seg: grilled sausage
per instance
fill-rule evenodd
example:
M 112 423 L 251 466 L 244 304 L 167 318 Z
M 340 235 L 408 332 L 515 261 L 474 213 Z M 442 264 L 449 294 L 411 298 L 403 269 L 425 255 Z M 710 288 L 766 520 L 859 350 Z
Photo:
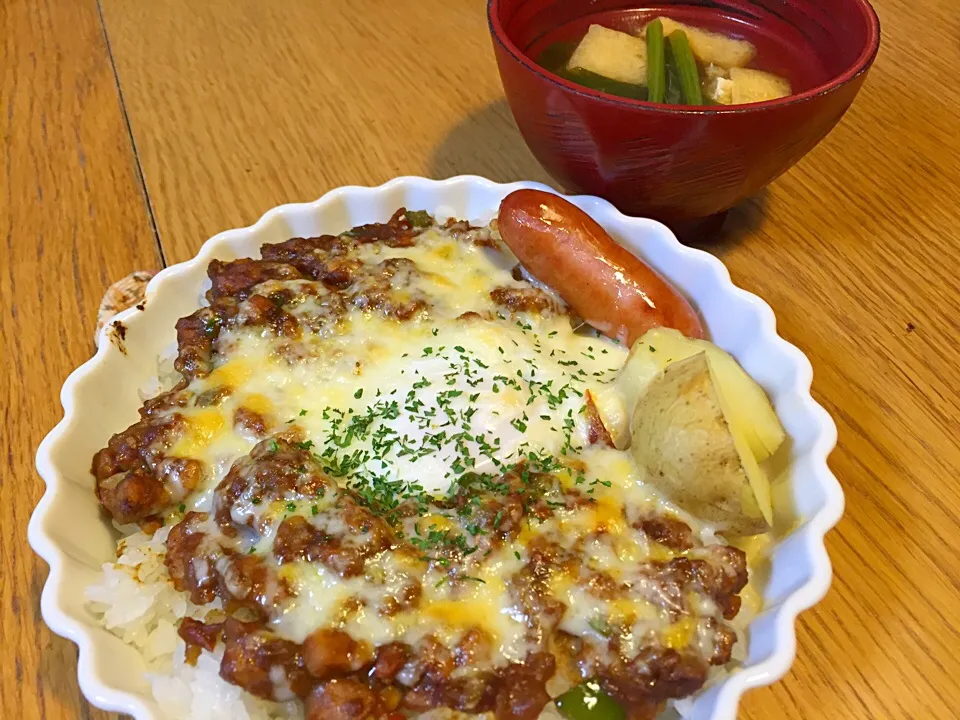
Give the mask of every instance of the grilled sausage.
M 647 265 L 613 240 L 599 224 L 581 210 L 559 196 L 545 192 L 525 189 L 513 192 L 504 198 L 499 209 L 498 226 L 502 239 L 534 277 L 553 288 L 587 323 L 609 337 L 631 344 L 651 328 L 662 326 L 675 328 L 688 337 L 699 338 L 703 336 L 703 329 L 699 318 L 691 306 L 674 288 Z

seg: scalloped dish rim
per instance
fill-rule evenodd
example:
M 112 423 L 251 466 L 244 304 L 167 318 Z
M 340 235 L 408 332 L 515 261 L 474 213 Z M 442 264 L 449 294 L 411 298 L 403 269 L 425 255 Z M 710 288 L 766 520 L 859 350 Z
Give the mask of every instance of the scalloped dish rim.
M 700 720 L 734 720 L 741 695 L 748 689 L 771 684 L 787 673 L 796 653 L 796 615 L 823 599 L 833 574 L 823 537 L 840 519 L 844 504 L 842 488 L 826 464 L 837 440 L 836 426 L 828 414 L 811 396 L 812 367 L 804 354 L 777 334 L 774 313 L 762 299 L 735 286 L 722 262 L 705 251 L 683 246 L 665 226 L 651 220 L 625 216 L 607 201 L 591 196 L 563 196 L 589 213 L 614 236 L 626 241 L 636 253 L 643 241 L 642 256 L 697 304 L 689 287 L 675 279 L 677 275 L 694 276 L 722 299 L 721 308 L 734 307 L 727 315 L 757 328 L 747 332 L 750 352 L 726 347 L 742 364 L 747 356 L 777 355 L 777 368 L 755 359 L 754 366 L 768 368 L 761 381 L 789 433 L 794 420 L 806 426 L 803 454 L 793 457 L 792 468 L 802 462 L 802 473 L 790 473 L 783 489 L 802 510 L 789 530 L 771 544 L 770 555 L 790 541 L 783 558 L 770 561 L 771 576 L 785 589 L 757 618 L 765 618 L 761 629 L 754 620 L 750 625 L 748 662 L 697 695 L 692 716 Z M 65 379 L 60 396 L 65 415 L 38 446 L 36 466 L 47 487 L 29 520 L 28 537 L 32 549 L 51 566 L 41 597 L 41 616 L 52 631 L 78 644 L 78 678 L 83 695 L 95 706 L 132 715 L 138 720 L 157 718 L 155 701 L 148 693 L 136 694 L 109 684 L 99 669 L 120 640 L 98 624 L 93 615 L 83 619 L 63 599 L 81 594 L 90 580 L 80 565 L 94 573 L 108 557 L 91 559 L 87 552 L 64 541 L 50 527 L 71 521 L 64 505 L 54 508 L 55 499 L 73 483 L 55 456 L 76 433 L 77 420 L 96 416 L 97 408 L 81 408 L 76 391 L 81 381 L 106 380 L 104 367 L 120 350 L 107 339 L 109 325 L 103 332 L 97 353 Z M 201 282 L 210 260 L 243 244 L 258 248 L 262 236 L 275 222 L 316 223 L 323 211 L 341 205 L 353 221 L 385 220 L 369 209 L 396 196 L 434 198 L 421 209 L 471 220 L 493 218 L 500 198 L 514 190 L 530 187 L 560 194 L 548 186 L 532 182 L 498 183 L 476 176 L 458 176 L 443 180 L 401 176 L 377 187 L 346 186 L 332 190 L 312 203 L 285 204 L 268 211 L 253 225 L 220 233 L 206 241 L 192 260 L 167 267 L 148 283 L 145 310 L 130 308 L 114 318 L 130 327 L 147 327 L 163 314 L 150 312 L 183 280 Z M 483 207 L 481 219 L 468 207 Z M 130 667 L 130 678 L 143 672 Z M 85 466 L 90 458 L 82 457 L 76 461 Z M 714 338 L 723 347 L 725 338 Z

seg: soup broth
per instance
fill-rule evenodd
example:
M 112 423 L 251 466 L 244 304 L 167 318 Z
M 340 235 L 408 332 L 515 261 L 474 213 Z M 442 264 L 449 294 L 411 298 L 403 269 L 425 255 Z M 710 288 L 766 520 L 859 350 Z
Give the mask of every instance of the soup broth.
M 830 75 L 813 52 L 810 39 L 794 27 L 775 17 L 741 17 L 715 7 L 677 5 L 635 9 L 607 10 L 580 16 L 552 28 L 535 39 L 527 50 L 528 55 L 544 68 L 568 80 L 602 92 L 634 99 L 649 100 L 649 90 L 646 83 L 630 82 L 600 74 L 590 67 L 572 67 L 569 62 L 587 35 L 601 34 L 591 25 L 624 33 L 646 45 L 644 30 L 652 20 L 661 18 L 664 29 L 665 85 L 662 102 L 666 104 L 692 104 L 715 105 L 714 92 L 719 88 L 726 91 L 725 104 L 731 104 L 730 89 L 732 85 L 729 68 L 712 67 L 694 54 L 703 91 L 701 103 L 686 103 L 682 95 L 677 60 L 669 35 L 674 28 L 673 21 L 692 27 L 682 28 L 687 36 L 700 30 L 718 34 L 735 41 L 745 41 L 753 46 L 752 57 L 737 74 L 751 82 L 759 79 L 761 89 L 767 81 L 763 74 L 778 76 L 790 86 L 774 96 L 803 92 L 828 80 Z M 740 93 L 741 102 L 750 102 L 750 92 Z M 717 81 L 712 76 L 721 73 L 724 79 Z

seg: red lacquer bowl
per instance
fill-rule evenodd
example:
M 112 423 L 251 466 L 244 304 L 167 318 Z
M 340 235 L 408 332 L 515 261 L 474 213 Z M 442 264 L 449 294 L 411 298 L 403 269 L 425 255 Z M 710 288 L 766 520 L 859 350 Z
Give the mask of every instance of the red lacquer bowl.
M 625 212 L 680 224 L 721 213 L 755 193 L 790 168 L 831 131 L 854 100 L 878 51 L 880 36 L 878 17 L 866 0 L 679 0 L 639 6 L 622 0 L 488 0 L 488 18 L 506 97 L 525 141 L 543 166 L 565 190 L 604 197 Z M 742 106 L 687 109 L 616 97 L 571 83 L 538 66 L 533 59 L 553 42 L 580 38 L 592 21 L 623 30 L 633 28 L 664 10 L 676 19 L 748 37 L 758 47 L 758 65 L 792 78 L 795 94 L 779 100 Z

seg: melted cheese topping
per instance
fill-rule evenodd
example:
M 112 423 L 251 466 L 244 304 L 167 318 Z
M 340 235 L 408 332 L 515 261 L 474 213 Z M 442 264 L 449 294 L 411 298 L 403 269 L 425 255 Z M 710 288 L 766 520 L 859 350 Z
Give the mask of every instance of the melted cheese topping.
M 509 316 L 488 297 L 494 287 L 527 286 L 513 279 L 509 270 L 515 262 L 508 254 L 463 244 L 434 229 L 419 237 L 415 247 L 362 246 L 358 257 L 370 263 L 396 257 L 414 260 L 421 275 L 416 288 L 431 299 L 430 317 L 403 323 L 356 309 L 347 314 L 341 332 L 331 336 L 307 334 L 294 346 L 262 328 L 229 330 L 219 344 L 229 349 L 224 362 L 194 388 L 199 393 L 226 385 L 236 390 L 219 407 L 185 410 L 190 430 L 171 454 L 198 458 L 218 467 L 221 457 L 245 454 L 256 443 L 233 432 L 220 436 L 219 429 L 230 426 L 236 408 L 245 407 L 283 424 L 296 425 L 320 447 L 352 419 L 397 406 L 398 417 L 378 420 L 403 442 L 385 454 L 375 453 L 370 438 L 351 444 L 350 450 L 372 454 L 365 469 L 420 483 L 429 491 L 442 492 L 449 486 L 458 457 L 477 472 L 488 472 L 531 447 L 555 454 L 567 444 L 582 446 L 586 440 L 586 424 L 582 413 L 584 392 L 612 381 L 627 355 L 623 347 L 605 338 L 574 334 L 567 317 Z M 467 440 L 465 452 L 437 437 L 452 420 L 469 414 L 470 434 L 498 444 L 493 452 L 484 454 L 481 441 Z M 456 320 L 469 311 L 492 313 L 494 321 Z M 408 454 L 405 449 L 426 443 L 436 443 L 436 451 Z M 269 283 L 272 289 L 299 285 L 302 281 Z M 292 314 L 302 316 L 311 312 L 299 305 Z M 223 477 L 216 474 L 210 479 L 214 485 Z
M 209 470 L 203 484 L 186 502 L 191 509 L 209 510 L 211 493 L 235 461 L 262 439 L 235 422 L 241 409 L 259 414 L 271 432 L 294 431 L 340 483 L 362 480 L 416 486 L 441 496 L 465 473 L 497 474 L 521 460 L 551 458 L 563 486 L 584 496 L 583 508 L 560 510 L 542 523 L 525 525 L 516 541 L 466 559 L 462 582 L 451 583 L 445 566 L 386 551 L 368 560 L 362 575 L 344 578 L 319 563 L 293 562 L 280 570 L 292 593 L 274 613 L 270 625 L 281 635 L 300 643 L 316 628 L 336 626 L 375 646 L 400 640 L 412 644 L 430 635 L 452 648 L 469 629 L 481 627 L 493 641 L 495 666 L 520 661 L 543 639 L 531 635 L 527 616 L 507 580 L 523 570 L 538 542 L 547 539 L 582 559 L 582 565 L 552 573 L 549 592 L 566 606 L 559 628 L 601 642 L 620 632 L 622 652 L 636 651 L 644 640 L 658 635 L 668 647 L 685 648 L 698 636 L 695 618 L 671 619 L 672 598 L 643 572 L 644 563 L 674 556 L 629 524 L 624 508 L 663 512 L 666 506 L 645 486 L 629 452 L 588 445 L 584 398 L 587 389 L 608 397 L 626 349 L 605 338 L 575 332 L 565 314 L 511 314 L 490 299 L 494 287 L 531 287 L 510 275 L 516 260 L 508 253 L 471 245 L 433 228 L 417 238 L 415 247 L 359 246 L 356 257 L 371 265 L 392 257 L 413 260 L 417 272 L 405 268 L 391 279 L 395 299 L 428 298 L 429 310 L 404 323 L 361 308 L 350 308 L 330 331 L 329 299 L 322 292 L 287 309 L 305 327 L 317 327 L 294 342 L 263 327 L 234 326 L 221 332 L 216 368 L 189 388 L 198 394 L 226 387 L 231 391 L 215 406 L 180 409 L 187 427 L 169 454 L 201 460 Z M 316 528 L 335 534 L 323 502 L 256 504 L 250 499 L 233 507 L 233 521 L 300 514 Z M 422 596 L 417 611 L 378 612 L 385 598 L 400 595 L 413 572 L 422 580 Z M 457 527 L 447 514 L 436 513 L 418 519 L 408 534 L 452 532 Z M 604 574 L 629 591 L 607 601 L 591 591 L 586 580 L 592 573 Z M 263 293 L 299 289 L 307 280 L 265 282 Z M 269 554 L 274 540 L 271 530 L 248 549 L 251 553 Z M 460 317 L 469 311 L 485 317 Z

